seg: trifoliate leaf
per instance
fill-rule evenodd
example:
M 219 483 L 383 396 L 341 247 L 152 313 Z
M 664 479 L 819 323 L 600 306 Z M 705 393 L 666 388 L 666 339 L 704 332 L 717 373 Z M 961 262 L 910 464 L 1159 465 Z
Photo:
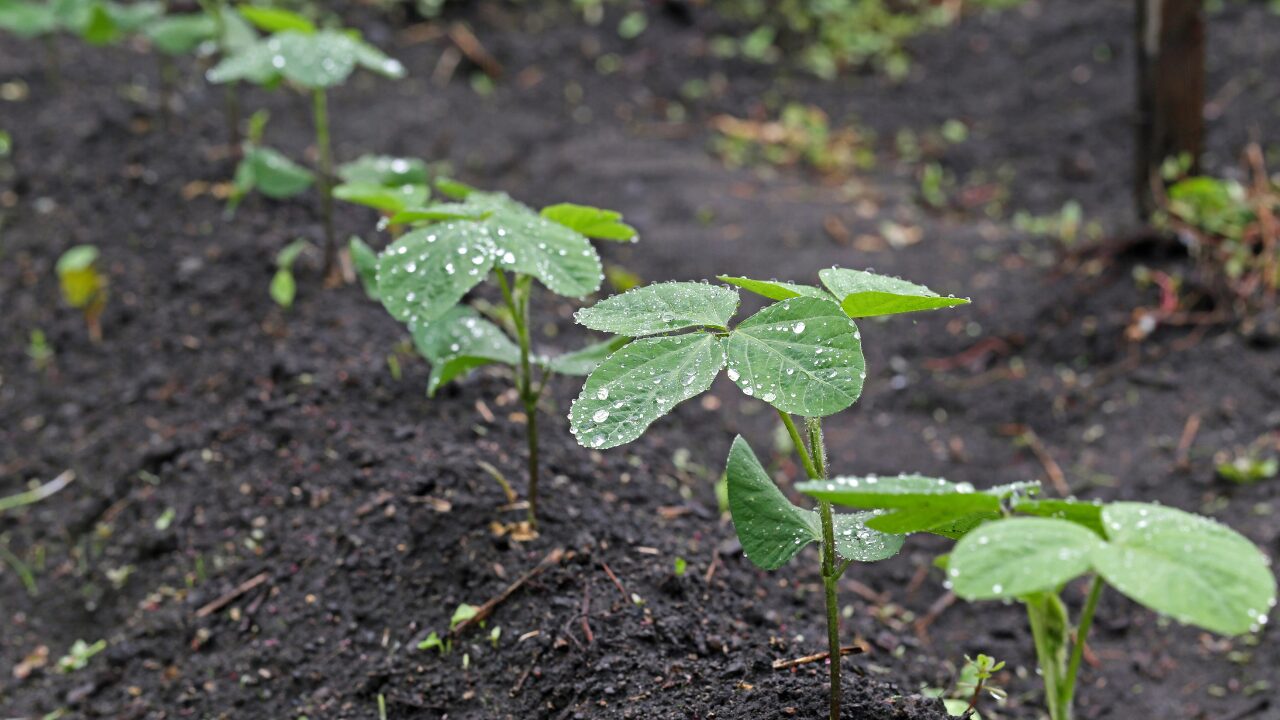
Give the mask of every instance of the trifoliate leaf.
M 740 436 L 734 440 L 728 459 L 726 473 L 728 489 L 728 503 L 739 540 L 748 559 L 762 569 L 772 570 L 783 566 L 811 542 L 821 541 L 822 533 L 817 513 L 793 505 L 773 482 L 745 440 Z
M 395 187 L 366 183 L 344 183 L 333 188 L 333 196 L 340 200 L 368 207 L 387 213 L 397 213 L 408 208 L 422 205 L 427 199 L 429 191 L 426 185 L 404 185 Z
M 1254 631 L 1265 623 L 1276 598 L 1276 583 L 1265 556 L 1244 536 L 1212 520 L 1171 508 L 1141 503 L 1114 503 L 1103 508 L 1101 517 L 1110 542 L 1092 552 L 1093 564 L 1108 583 L 1133 600 L 1178 620 L 1228 636 Z
M 218 32 L 218 24 L 212 15 L 202 14 L 170 15 L 145 26 L 144 33 L 156 49 L 171 55 L 182 55 L 191 53 L 202 43 L 216 39 Z
M 679 403 L 708 389 L 725 362 L 725 353 L 721 339 L 706 333 L 693 333 L 674 337 L 645 338 L 631 342 L 611 355 L 591 373 L 570 411 L 571 430 L 580 444 L 592 448 L 609 448 L 629 442 L 639 437 L 650 424 L 667 413 Z
M 349 249 L 356 270 L 367 296 L 372 299 L 378 299 L 377 282 L 377 254 L 359 237 L 353 235 L 349 241 Z
M 540 213 L 542 217 L 570 228 L 590 238 L 617 241 L 635 241 L 637 237 L 637 230 L 621 221 L 622 216 L 619 212 L 570 203 L 563 203 L 543 208 Z
M 363 155 L 355 160 L 338 167 L 337 174 L 345 183 L 362 184 L 373 184 L 391 187 L 397 187 L 405 185 L 426 185 L 429 180 L 429 171 L 426 163 L 420 159 L 373 155 Z
M 296 13 L 277 8 L 242 5 L 237 8 L 239 14 L 259 29 L 268 33 L 275 33 L 285 31 L 294 31 L 305 34 L 315 34 L 316 26 L 308 19 Z
M 726 276 L 722 275 L 717 278 L 726 283 L 740 287 L 748 291 L 776 301 L 797 297 L 810 297 L 831 300 L 832 296 L 822 289 L 807 285 L 778 281 L 763 281 L 742 277 Z
M 1018 597 L 1041 592 L 1056 592 L 1058 587 L 1090 569 L 1092 555 L 1105 544 L 1095 533 L 1079 525 L 1061 520 L 1037 518 L 1012 518 L 985 523 L 959 540 L 949 557 L 947 574 L 956 594 L 968 600 Z
M 575 376 L 587 376 L 602 362 L 611 354 L 629 342 L 630 338 L 622 337 L 616 337 L 608 340 L 592 344 L 578 350 L 566 353 L 543 362 L 551 371 L 562 375 Z
M 743 391 L 785 412 L 811 417 L 825 416 L 847 408 L 859 398 L 865 375 L 865 365 L 857 328 L 833 301 L 802 297 L 785 300 L 764 309 L 742 322 L 730 333 L 727 343 L 729 376 Z
M 857 270 L 838 268 L 829 268 L 820 271 L 819 276 L 823 283 L 839 301 L 841 306 L 849 316 L 855 318 L 887 315 L 928 310 L 967 304 L 970 300 L 953 297 L 943 297 L 923 286 L 900 279 Z
M 402 322 L 425 323 L 438 318 L 455 305 L 473 287 L 482 281 L 494 263 L 495 251 L 487 233 L 478 224 L 466 221 L 445 223 L 407 233 L 384 250 L 378 258 L 377 285 L 380 299 L 391 315 Z
M 575 318 L 578 323 L 592 329 L 629 337 L 638 337 L 694 327 L 725 329 L 736 311 L 738 304 L 738 293 L 727 288 L 694 282 L 667 282 L 646 286 L 607 298 L 593 306 L 576 311 Z

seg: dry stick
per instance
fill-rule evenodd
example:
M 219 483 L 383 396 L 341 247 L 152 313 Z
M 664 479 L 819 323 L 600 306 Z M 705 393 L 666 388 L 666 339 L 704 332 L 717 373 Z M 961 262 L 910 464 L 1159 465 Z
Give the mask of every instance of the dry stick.
M 462 23 L 454 23 L 450 28 L 448 34 L 450 39 L 466 57 L 478 66 L 490 77 L 496 79 L 502 75 L 504 69 L 494 56 L 487 51 L 469 27 Z
M 460 636 L 464 631 L 488 618 L 496 608 L 529 581 L 548 568 L 560 562 L 565 554 L 564 548 L 555 548 L 536 566 L 524 574 L 499 594 L 478 607 L 474 616 L 460 623 L 448 633 L 451 637 Z
M 590 645 L 594 643 L 594 636 L 589 624 L 590 604 L 590 582 L 584 582 L 584 587 L 583 598 L 581 608 L 581 622 L 587 644 Z
M 1006 427 L 1009 434 L 1019 436 L 1026 444 L 1042 465 L 1052 485 L 1062 497 L 1069 497 L 1071 493 L 1062 470 L 1035 432 L 1030 426 L 1023 424 L 1013 424 Z
M 711 561 L 705 573 L 704 580 L 705 585 L 709 587 L 720 562 L 719 559 L 720 554 L 718 548 L 713 548 L 712 557 Z
M 929 644 L 928 628 L 944 611 L 956 602 L 957 598 L 953 592 L 948 591 L 937 599 L 927 610 L 926 614 L 913 623 L 915 633 L 922 644 Z
M 1189 454 L 1191 446 L 1200 428 L 1201 420 L 1199 413 L 1193 413 L 1187 418 L 1176 452 L 1176 468 L 1184 471 L 1190 468 L 1190 461 Z
M 216 599 L 198 609 L 195 614 L 197 618 L 204 618 L 222 609 L 243 595 L 269 580 L 270 576 L 269 572 L 265 571 L 252 577 Z
M 606 562 L 600 559 L 599 563 L 625 601 L 629 602 L 630 598 L 619 579 Z
M 829 651 L 824 651 L 818 653 L 788 660 L 774 660 L 771 667 L 776 670 L 787 669 L 806 664 L 823 661 L 829 659 L 830 655 Z M 864 648 L 858 645 L 840 647 L 840 655 L 860 654 L 864 652 Z
M 509 696 L 514 697 L 518 695 L 528 678 L 535 668 L 543 652 L 543 648 L 540 646 L 535 651 L 532 659 L 529 665 L 522 673 L 515 684 L 509 691 Z

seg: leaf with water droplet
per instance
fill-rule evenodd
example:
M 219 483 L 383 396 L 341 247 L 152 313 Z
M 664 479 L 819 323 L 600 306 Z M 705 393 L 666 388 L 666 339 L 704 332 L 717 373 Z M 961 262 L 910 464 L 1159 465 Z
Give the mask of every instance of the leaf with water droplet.
M 479 366 L 492 363 L 500 363 L 514 366 L 520 361 L 519 349 L 499 327 L 482 317 L 472 307 L 456 305 L 434 320 L 426 322 L 410 322 L 409 327 L 416 349 L 433 365 L 427 392 L 432 396 L 439 387 Z
M 857 400 L 862 389 L 865 364 L 855 326 L 833 301 L 804 297 L 785 300 L 765 308 L 741 323 L 730 333 L 727 344 L 730 376 L 746 394 L 753 395 L 785 412 L 811 417 L 825 416 L 847 408 Z
M 898 554 L 906 538 L 899 534 L 885 533 L 872 528 L 870 522 L 876 516 L 876 512 L 856 512 L 833 514 L 833 524 L 836 552 L 844 559 L 859 562 L 874 562 L 890 558 Z
M 143 33 L 155 49 L 169 55 L 184 55 L 192 53 L 203 43 L 217 38 L 219 27 L 213 15 L 202 13 L 168 15 L 144 26 Z
M 361 282 L 363 288 L 370 299 L 378 300 L 377 281 L 377 254 L 358 236 L 353 235 L 349 240 L 349 247 L 354 265 Z
M 366 154 L 353 161 L 340 165 L 337 170 L 338 175 L 345 183 L 363 183 L 394 187 L 406 185 L 426 185 L 429 181 L 429 171 L 426 163 L 422 159 Z
M 1103 505 L 1096 503 L 1065 499 L 1032 499 L 1019 495 L 1015 495 L 1011 504 L 1016 513 L 1069 520 L 1088 528 L 1100 536 L 1106 537 L 1101 518 Z
M 1090 570 L 1092 554 L 1104 546 L 1103 540 L 1095 533 L 1077 524 L 1062 520 L 1041 518 L 1011 518 L 985 523 L 959 540 L 949 556 L 947 575 L 956 594 L 968 600 L 1014 598 L 1041 592 L 1055 593 L 1061 585 Z
M 500 267 L 535 277 L 552 292 L 565 297 L 581 298 L 598 290 L 603 280 L 603 268 L 598 255 L 587 237 L 569 228 L 541 217 L 529 208 L 502 195 L 471 193 L 467 199 L 468 204 L 476 202 L 478 196 L 498 197 L 497 201 L 482 198 L 495 204 L 495 210 L 483 221 L 498 251 L 497 260 Z
M 377 278 L 380 299 L 388 311 L 401 322 L 428 322 L 439 317 L 456 304 L 473 287 L 483 280 L 494 263 L 494 249 L 488 235 L 475 222 L 450 222 L 409 232 L 386 248 L 379 256 Z
M 649 285 L 607 298 L 593 306 L 579 310 L 575 315 L 576 322 L 592 329 L 630 337 L 637 337 L 695 327 L 725 328 L 737 309 L 738 297 L 736 292 L 722 287 L 696 282 L 668 282 Z
M 793 505 L 772 481 L 746 441 L 740 436 L 734 440 L 727 462 L 728 503 L 739 540 L 747 557 L 756 565 L 766 570 L 772 570 L 784 565 L 810 543 L 820 541 L 822 537 L 821 527 L 817 513 Z
M 347 32 L 335 30 L 306 33 L 295 30 L 286 30 L 263 39 L 224 59 L 208 72 L 207 77 L 211 83 L 223 83 L 243 80 L 261 85 L 270 85 L 284 78 L 306 89 L 323 89 L 342 84 L 358 66 L 391 77 L 399 77 L 405 74 L 401 65 Z
M 386 213 L 395 213 L 403 211 L 408 208 L 421 206 L 428 199 L 429 191 L 428 186 L 411 184 L 393 187 L 369 183 L 360 182 L 358 183 L 343 183 L 333 188 L 333 195 L 336 199 L 371 208 Z
M 622 214 L 615 211 L 570 203 L 563 203 L 542 208 L 540 213 L 542 217 L 565 226 L 590 238 L 617 241 L 634 241 L 637 237 L 637 231 L 632 227 L 622 222 Z
M 310 20 L 296 13 L 284 9 L 249 5 L 242 5 L 236 8 L 239 14 L 260 30 L 269 33 L 275 33 L 290 30 L 306 34 L 312 34 L 316 32 L 316 27 Z
M 1158 505 L 1125 502 L 1106 505 L 1101 517 L 1110 542 L 1093 553 L 1093 564 L 1108 583 L 1130 598 L 1154 610 L 1184 622 L 1230 636 L 1249 632 L 1264 624 L 1276 598 L 1276 582 L 1265 556 L 1248 539 L 1231 529 L 1208 518 Z
M 602 362 L 610 355 L 628 343 L 631 339 L 624 337 L 616 337 L 608 340 L 591 344 L 578 350 L 562 354 L 543 362 L 553 372 L 563 375 L 576 376 L 587 376 Z
M 857 318 L 888 315 L 945 308 L 969 303 L 968 299 L 941 296 L 926 287 L 900 279 L 864 271 L 841 268 L 826 268 L 819 273 L 822 282 L 840 302 L 842 308 L 850 317 Z
M 673 337 L 646 338 L 630 342 L 604 360 L 588 377 L 570 412 L 571 429 L 580 444 L 592 448 L 609 448 L 635 440 L 656 420 L 666 414 L 678 404 L 707 390 L 726 361 L 721 339 L 706 333 L 692 333 Z
M 311 171 L 271 148 L 252 145 L 247 148 L 236 173 L 236 193 L 243 195 L 255 189 L 274 199 L 283 199 L 293 197 L 306 191 L 314 181 L 314 176 Z
M 734 276 L 720 275 L 718 279 L 726 283 L 740 287 L 748 291 L 776 301 L 784 300 L 796 297 L 810 297 L 831 300 L 832 296 L 822 289 L 812 286 L 774 280 L 766 281 Z

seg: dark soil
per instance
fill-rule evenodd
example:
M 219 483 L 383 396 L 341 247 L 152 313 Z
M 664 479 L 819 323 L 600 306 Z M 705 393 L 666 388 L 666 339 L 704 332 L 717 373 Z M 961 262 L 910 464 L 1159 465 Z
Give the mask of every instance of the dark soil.
M 723 387 L 658 423 L 640 443 L 601 454 L 574 445 L 562 416 L 577 388 L 562 381 L 544 409 L 545 505 L 540 537 L 519 543 L 491 524 L 521 519 L 478 463 L 486 460 L 520 485 L 523 418 L 501 372 L 481 372 L 427 401 L 425 364 L 407 357 L 400 381 L 387 368 L 404 330 L 356 288 L 321 290 L 317 254 L 304 260 L 294 310 L 277 309 L 266 295 L 275 252 L 294 237 L 321 234 L 311 200 L 277 203 L 251 197 L 231 219 L 201 185 L 230 177 L 218 93 L 189 72 L 172 129 L 158 127 L 153 59 L 130 50 L 64 47 L 65 91 L 48 85 L 34 45 L 0 39 L 1 125 L 16 146 L 0 210 L 0 496 L 73 468 L 79 479 L 57 496 L 0 520 L 7 547 L 35 568 L 38 594 L 30 596 L 9 564 L 0 565 L 0 716 L 120 718 L 373 718 L 382 694 L 391 718 L 817 718 L 825 715 L 823 666 L 774 672 L 769 663 L 824 649 L 820 584 L 812 551 L 776 574 L 749 565 L 711 491 L 734 432 L 770 449 L 775 422 L 764 406 Z M 901 86 L 867 75 L 823 85 L 783 70 L 709 59 L 705 17 L 688 26 L 660 14 L 636 42 L 552 12 L 470 3 L 460 10 L 507 71 L 490 97 L 472 92 L 465 67 L 443 87 L 431 79 L 445 41 L 358 9 L 350 17 L 409 66 L 413 77 L 397 86 L 363 77 L 333 98 L 339 158 L 372 151 L 450 160 L 462 179 L 540 204 L 569 199 L 619 208 L 644 234 L 640 245 L 605 248 L 607 260 L 651 280 L 737 274 L 805 279 L 832 263 L 894 272 L 976 300 L 967 309 L 864 326 L 870 379 L 860 405 L 828 423 L 834 469 L 859 473 L 915 470 L 982 485 L 1046 477 L 1045 463 L 1015 438 L 1026 425 L 1081 497 L 1149 499 L 1213 515 L 1238 528 L 1274 558 L 1280 551 L 1280 483 L 1234 486 L 1214 478 L 1214 454 L 1280 431 L 1280 354 L 1221 325 L 1161 329 L 1142 343 L 1124 339 L 1133 309 L 1158 299 L 1132 279 L 1135 265 L 1185 272 L 1189 260 L 1158 243 L 1137 244 L 1089 263 L 1063 262 L 1053 246 L 973 213 L 921 211 L 912 168 L 894 162 L 886 139 L 879 168 L 845 184 L 795 171 L 728 170 L 706 152 L 705 118 L 718 111 L 747 116 L 771 88 L 873 126 L 884 139 L 903 126 L 923 132 L 954 116 L 970 123 L 973 137 L 940 158 L 956 174 L 1011 165 L 1010 205 L 1046 213 L 1072 197 L 1115 232 L 1128 230 L 1132 88 L 1129 3 L 1031 3 L 1018 11 L 970 17 L 958 29 L 919 40 L 915 73 Z M 949 605 L 931 560 L 944 544 L 915 538 L 899 558 L 851 570 L 844 585 L 845 635 L 869 651 L 846 659 L 846 718 L 943 719 L 941 704 L 917 695 L 922 686 L 948 687 L 965 653 L 1008 659 L 1009 703 L 984 717 L 1037 718 L 1038 697 L 1029 634 L 1016 607 Z M 1231 641 L 1167 623 L 1111 593 L 1104 597 L 1079 700 L 1081 718 L 1278 719 L 1275 629 Z M 1211 92 L 1223 108 L 1210 122 L 1213 166 L 1229 167 L 1248 138 L 1276 144 L 1278 19 L 1260 3 L 1232 3 L 1212 18 Z M 85 241 L 101 246 L 113 290 L 100 345 L 89 343 L 80 318 L 60 305 L 53 265 L 62 250 Z M 491 599 L 556 548 L 567 551 L 443 655 L 414 647 L 431 631 L 443 632 L 456 605 Z M 299 157 L 310 137 L 303 106 L 293 97 L 250 92 L 246 102 L 273 110 L 267 140 Z M 45 666 L 21 678 L 7 670 L 44 645 L 51 665 L 77 639 L 110 643 L 85 670 L 62 676 Z M 720 71 L 731 80 L 725 93 L 690 106 L 687 124 L 667 121 L 683 82 Z M 542 345 L 556 349 L 576 342 L 567 304 L 547 304 Z M 26 357 L 27 337 L 41 328 L 57 355 L 43 371 Z M 919 231 L 921 241 L 893 251 L 881 238 L 885 220 Z M 372 216 L 344 207 L 339 227 L 372 238 Z M 205 617 L 196 611 L 258 575 L 267 578 Z M 1190 416 L 1201 421 L 1183 464 L 1176 451 Z M 598 75 L 599 54 L 620 55 L 621 72 Z M 831 217 L 868 242 L 832 239 Z M 778 473 L 796 478 L 795 464 L 776 457 Z

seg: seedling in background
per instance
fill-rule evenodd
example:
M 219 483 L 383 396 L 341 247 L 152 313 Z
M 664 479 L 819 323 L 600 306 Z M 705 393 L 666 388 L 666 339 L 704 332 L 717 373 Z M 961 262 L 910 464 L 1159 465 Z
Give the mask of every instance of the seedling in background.
M 73 644 L 66 655 L 59 659 L 56 665 L 57 672 L 65 674 L 84 669 L 92 658 L 106 649 L 108 643 L 104 640 L 99 640 L 91 645 L 79 638 Z
M 799 489 L 822 501 L 889 512 L 868 522 L 868 527 L 896 533 L 928 532 L 959 539 L 946 561 L 948 582 L 957 596 L 969 600 L 1017 600 L 1026 606 L 1045 692 L 1045 701 L 1052 720 L 1070 720 L 1078 673 L 1087 637 L 1104 587 L 1107 583 L 1138 604 L 1187 624 L 1229 636 L 1259 631 L 1275 604 L 1276 584 L 1266 557 L 1246 538 L 1213 520 L 1172 508 L 1143 503 L 1121 502 L 1104 505 L 1066 500 L 1038 500 L 1030 497 L 1031 487 L 1011 486 L 984 491 L 919 476 L 839 478 L 802 484 Z M 1060 593 L 1069 582 L 1084 574 L 1092 574 L 1090 589 L 1073 631 Z
M 589 238 L 634 241 L 637 233 L 615 212 L 571 204 L 554 205 L 537 212 L 503 194 L 478 192 L 456 182 L 437 181 L 436 189 L 460 201 L 401 211 L 392 217 L 390 223 L 415 226 L 378 255 L 375 269 L 362 264 L 361 276 L 374 275 L 375 292 L 389 313 L 408 325 L 416 346 L 432 367 L 427 394 L 432 395 L 440 386 L 483 365 L 497 363 L 512 366 L 525 415 L 528 452 L 528 521 L 536 528 L 539 472 L 537 411 L 539 400 L 553 375 L 586 375 L 620 343 L 616 340 L 604 341 L 554 358 L 533 353 L 530 299 L 535 278 L 555 295 L 577 299 L 598 291 L 603 279 L 601 262 Z M 493 272 L 505 309 L 497 324 L 459 301 Z M 359 242 L 355 255 L 368 259 Z
M 338 168 L 338 175 L 342 182 L 334 188 L 334 197 L 339 200 L 373 209 L 383 214 L 384 221 L 393 236 L 398 236 L 403 226 L 390 224 L 390 218 L 406 210 L 425 206 L 431 195 L 430 186 L 432 172 L 425 162 L 420 159 L 367 155 Z
M 292 272 L 293 265 L 300 254 L 312 245 L 306 239 L 296 239 L 277 254 L 276 265 L 277 269 L 270 284 L 270 294 L 273 300 L 280 306 L 287 309 L 291 307 L 296 296 L 296 280 Z
M 52 84 L 57 85 L 61 82 L 59 54 L 57 48 L 57 35 L 61 33 L 71 34 L 92 45 L 107 45 L 117 42 L 130 33 L 135 32 L 164 13 L 164 5 L 160 2 L 137 2 L 128 4 L 98 0 L 53 0 L 45 2 L 36 2 L 32 0 L 0 0 L 0 28 L 25 39 L 40 39 L 44 44 L 47 56 L 46 72 Z
M 57 262 L 56 269 L 63 297 L 67 304 L 82 311 L 91 341 L 98 342 L 102 340 L 101 317 L 107 301 L 107 279 L 97 268 L 99 250 L 91 245 L 80 245 L 72 248 L 64 253 Z
M 30 331 L 27 354 L 35 370 L 42 372 L 48 368 L 55 356 L 55 351 L 49 343 L 43 330 L 37 328 Z
M 339 249 L 333 225 L 333 185 L 334 171 L 328 107 L 328 89 L 342 84 L 359 67 L 389 78 L 401 78 L 406 72 L 401 64 L 359 38 L 358 32 L 347 29 L 320 29 L 304 17 L 283 10 L 245 6 L 238 11 L 250 22 L 272 35 L 248 46 L 223 60 L 207 74 L 211 83 L 245 81 L 266 87 L 274 87 L 286 82 L 311 96 L 316 145 L 319 158 L 318 179 L 325 238 L 325 273 L 331 283 L 354 278 L 346 252 Z
M 827 478 L 827 458 L 820 418 L 846 409 L 859 399 L 866 373 L 860 333 L 852 319 L 956 306 L 968 300 L 941 296 L 915 283 L 862 271 L 830 267 L 819 274 L 824 287 L 723 276 L 719 279 L 777 302 L 730 328 L 739 303 L 737 290 L 703 283 L 674 282 L 651 285 L 614 296 L 576 313 L 577 322 L 589 328 L 636 339 L 610 355 L 590 374 L 570 413 L 571 431 L 585 447 L 604 449 L 635 440 L 655 421 L 679 404 L 709 389 L 721 369 L 746 394 L 775 407 L 809 479 Z M 734 440 L 727 467 L 728 503 L 743 550 L 752 562 L 768 571 L 782 566 L 812 542 L 819 543 L 826 604 L 830 666 L 830 718 L 840 718 L 840 661 L 838 581 L 851 562 L 872 562 L 895 555 L 903 539 L 869 529 L 865 524 L 874 513 L 834 515 L 830 504 L 822 501 L 816 511 L 794 506 L 774 483 L 744 438 Z M 807 444 L 791 415 L 804 416 Z
M 277 151 L 263 145 L 262 141 L 270 114 L 263 110 L 256 113 L 250 118 L 247 138 L 242 147 L 242 157 L 236 169 L 233 181 L 233 190 L 228 200 L 227 213 L 233 212 L 246 195 L 256 190 L 273 199 L 285 199 L 296 196 L 306 191 L 315 182 L 315 176 L 309 169 L 296 163 Z

